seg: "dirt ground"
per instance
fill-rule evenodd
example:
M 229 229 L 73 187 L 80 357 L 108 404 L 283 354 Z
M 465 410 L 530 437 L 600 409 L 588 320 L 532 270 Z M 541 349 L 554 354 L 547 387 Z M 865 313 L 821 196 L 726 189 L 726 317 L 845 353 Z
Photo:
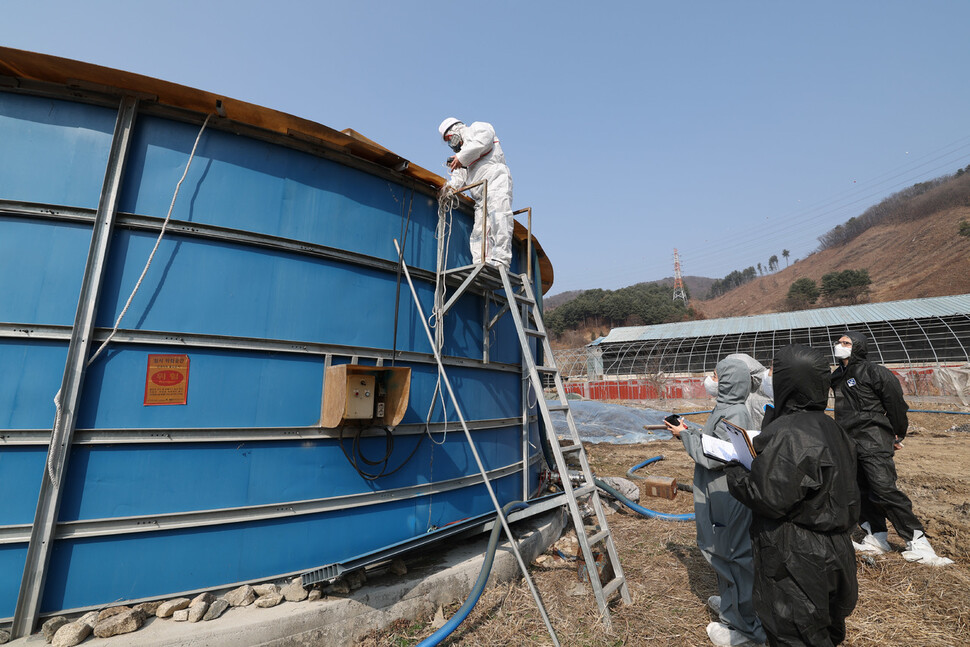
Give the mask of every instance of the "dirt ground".
M 847 620 L 848 636 L 844 646 L 970 646 L 970 416 L 914 413 L 910 418 L 910 433 L 896 458 L 900 487 L 913 500 L 915 511 L 938 553 L 956 560 L 954 565 L 939 568 L 907 563 L 899 553 L 905 543 L 890 529 L 890 543 L 897 551 L 872 558 L 857 557 L 860 596 L 855 611 Z M 630 606 L 615 599 L 612 606 L 612 629 L 607 631 L 599 619 L 589 585 L 578 586 L 576 563 L 547 557 L 532 565 L 531 571 L 561 645 L 607 646 L 636 645 L 702 646 L 710 644 L 704 627 L 716 617 L 705 607 L 708 596 L 717 594 L 714 574 L 695 545 L 694 524 L 647 519 L 626 509 L 609 517 L 632 598 Z M 552 645 L 527 585 L 521 580 L 488 588 L 466 621 L 441 644 L 459 646 Z M 624 476 L 629 468 L 652 456 L 664 455 L 664 460 L 639 471 L 690 482 L 693 468 L 679 441 L 667 440 L 635 445 L 587 445 L 591 465 L 596 476 Z M 362 645 L 406 647 L 432 634 L 431 617 L 420 622 L 397 624 L 363 639 Z M 692 512 L 691 494 L 681 491 L 673 501 L 642 496 L 641 506 L 675 514 Z M 445 619 L 456 611 L 461 600 L 444 609 Z M 689 419 L 702 424 L 707 415 L 699 414 Z M 685 403 L 673 411 L 698 410 Z

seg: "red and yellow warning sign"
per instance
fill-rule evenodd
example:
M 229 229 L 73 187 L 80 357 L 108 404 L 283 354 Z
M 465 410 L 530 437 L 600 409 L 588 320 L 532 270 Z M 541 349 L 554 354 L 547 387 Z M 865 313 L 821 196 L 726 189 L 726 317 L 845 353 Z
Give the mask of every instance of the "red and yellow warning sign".
M 183 355 L 149 354 L 144 401 L 144 406 L 186 404 L 189 372 L 189 356 Z

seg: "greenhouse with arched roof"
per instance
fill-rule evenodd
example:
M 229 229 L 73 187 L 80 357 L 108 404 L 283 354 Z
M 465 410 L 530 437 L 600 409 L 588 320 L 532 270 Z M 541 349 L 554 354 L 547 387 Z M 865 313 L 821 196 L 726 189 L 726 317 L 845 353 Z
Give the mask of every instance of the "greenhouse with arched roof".
M 970 294 L 767 314 L 619 328 L 583 348 L 557 351 L 556 358 L 562 374 L 571 378 L 574 391 L 594 397 L 601 382 L 608 397 L 626 397 L 622 394 L 642 393 L 639 397 L 691 397 L 704 394 L 696 378 L 712 371 L 719 360 L 732 353 L 746 353 L 767 366 L 778 349 L 794 342 L 830 351 L 835 340 L 849 330 L 860 332 L 870 338 L 870 360 L 888 366 L 900 379 L 908 395 L 956 395 L 967 405 L 970 370 Z M 630 388 L 620 388 L 622 382 Z

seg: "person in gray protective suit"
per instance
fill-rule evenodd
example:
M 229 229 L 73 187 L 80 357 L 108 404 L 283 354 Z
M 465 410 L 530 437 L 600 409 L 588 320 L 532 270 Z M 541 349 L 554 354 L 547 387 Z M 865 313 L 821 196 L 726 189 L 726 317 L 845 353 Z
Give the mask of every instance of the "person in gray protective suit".
M 749 355 L 742 353 L 735 353 L 725 357 L 725 359 L 738 359 L 745 363 L 749 370 L 751 378 L 751 392 L 745 402 L 750 418 L 750 426 L 745 429 L 761 430 L 766 405 L 771 405 L 773 401 L 773 394 L 769 391 L 771 381 L 768 368 Z
M 742 645 L 750 642 L 763 644 L 766 637 L 754 609 L 752 598 L 754 570 L 749 529 L 752 512 L 735 499 L 728 491 L 724 469 L 727 464 L 707 457 L 702 450 L 701 435 L 713 435 L 728 441 L 715 426 L 721 417 L 743 428 L 749 428 L 750 418 L 745 402 L 750 393 L 752 382 L 749 367 L 739 359 L 723 359 L 717 365 L 715 371 L 717 400 L 715 407 L 700 434 L 690 430 L 682 423 L 676 427 L 667 423 L 668 429 L 680 438 L 695 464 L 693 487 L 698 547 L 716 572 L 720 596 L 711 596 L 707 604 L 719 615 L 719 621 L 710 623 L 706 629 L 714 645 Z

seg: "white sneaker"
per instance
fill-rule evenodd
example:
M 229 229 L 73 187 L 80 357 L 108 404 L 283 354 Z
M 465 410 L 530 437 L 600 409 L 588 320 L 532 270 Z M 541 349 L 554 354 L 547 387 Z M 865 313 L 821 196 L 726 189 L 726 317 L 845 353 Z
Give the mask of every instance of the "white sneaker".
M 938 556 L 928 541 L 924 533 L 920 531 L 915 531 L 913 539 L 907 542 L 906 549 L 902 554 L 903 558 L 908 561 L 935 566 L 945 566 L 953 563 L 953 560 L 943 557 Z
M 707 632 L 709 637 L 713 644 L 722 647 L 729 647 L 755 645 L 747 636 L 723 623 L 719 622 L 712 622 L 707 627 Z
M 707 601 L 708 607 L 715 613 L 719 615 L 721 611 L 721 597 L 716 595 L 709 597 Z

